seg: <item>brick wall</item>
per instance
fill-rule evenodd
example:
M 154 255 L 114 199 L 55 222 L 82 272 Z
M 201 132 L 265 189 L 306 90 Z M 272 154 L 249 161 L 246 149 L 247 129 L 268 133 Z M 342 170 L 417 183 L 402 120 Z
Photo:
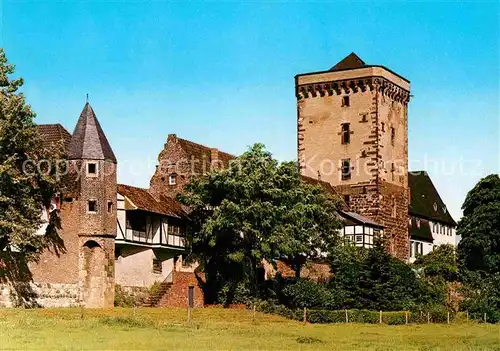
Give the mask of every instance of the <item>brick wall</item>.
M 204 273 L 200 273 L 182 272 L 174 271 L 173 280 L 173 284 L 168 292 L 161 299 L 158 304 L 159 307 L 178 307 L 180 308 L 187 307 L 188 295 L 189 286 L 194 286 L 194 307 L 199 308 L 204 307 L 204 298 L 203 291 L 200 284 L 200 280 L 205 282 L 205 277 Z

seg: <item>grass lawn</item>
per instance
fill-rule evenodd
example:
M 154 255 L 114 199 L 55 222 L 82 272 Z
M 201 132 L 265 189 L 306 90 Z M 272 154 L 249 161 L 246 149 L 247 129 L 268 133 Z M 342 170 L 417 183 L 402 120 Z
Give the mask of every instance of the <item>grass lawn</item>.
M 186 349 L 209 350 L 224 349 L 325 350 L 480 350 L 500 350 L 500 326 L 487 324 L 423 325 L 394 326 L 357 324 L 306 325 L 279 317 L 257 313 L 255 323 L 251 311 L 244 310 L 206 309 L 194 310 L 191 324 L 186 324 L 186 310 L 142 308 L 136 309 L 136 314 L 130 309 L 96 310 L 85 310 L 82 320 L 80 308 L 70 309 L 0 309 L 0 349 L 41 349 L 46 350 L 65 349 L 170 350 Z

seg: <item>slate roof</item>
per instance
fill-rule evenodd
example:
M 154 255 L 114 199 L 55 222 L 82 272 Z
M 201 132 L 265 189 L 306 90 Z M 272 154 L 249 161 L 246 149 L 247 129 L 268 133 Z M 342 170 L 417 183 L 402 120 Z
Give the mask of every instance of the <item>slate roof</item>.
M 122 184 L 117 184 L 117 192 L 132 202 L 137 208 L 137 209 L 178 218 L 186 217 L 186 214 L 182 208 L 181 204 L 173 198 L 162 196 L 157 200 L 145 189 Z
M 106 160 L 116 163 L 116 158 L 104 133 L 90 104 L 86 103 L 75 128 L 69 147 L 69 155 L 70 159 L 83 159 Z
M 409 214 L 415 216 L 425 218 L 429 220 L 440 222 L 452 226 L 456 226 L 457 224 L 448 211 L 438 192 L 427 173 L 424 171 L 420 171 L 416 172 L 408 172 L 408 181 L 410 192 L 410 199 Z
M 413 239 L 424 241 L 432 243 L 433 241 L 433 237 L 429 221 L 427 219 L 411 217 L 411 226 L 409 226 L 409 234 L 412 240 Z
M 54 144 L 62 141 L 65 149 L 67 152 L 71 139 L 71 135 L 62 125 L 58 123 L 59 124 L 43 124 L 37 125 L 37 129 L 42 139 L 44 146 L 50 146 Z
M 339 210 L 341 211 L 339 211 L 342 217 L 348 220 L 349 224 L 353 223 L 354 224 L 361 224 L 370 226 L 374 227 L 383 228 L 383 225 L 381 225 L 374 221 L 366 217 L 362 216 L 357 213 L 349 211 Z
M 175 136 L 182 149 L 186 152 L 188 161 L 193 159 L 201 162 L 194 162 L 195 172 L 200 174 L 203 173 L 203 159 L 206 163 L 205 171 L 209 169 L 208 165 L 212 162 L 211 155 L 211 148 L 191 141 L 185 139 L 179 138 Z M 236 156 L 218 150 L 218 158 L 223 164 L 224 168 L 228 167 L 230 161 L 236 158 Z
M 365 62 L 361 59 L 360 59 L 358 55 L 353 52 L 347 56 L 331 68 L 330 71 L 335 71 L 352 69 L 361 68 L 366 66 Z

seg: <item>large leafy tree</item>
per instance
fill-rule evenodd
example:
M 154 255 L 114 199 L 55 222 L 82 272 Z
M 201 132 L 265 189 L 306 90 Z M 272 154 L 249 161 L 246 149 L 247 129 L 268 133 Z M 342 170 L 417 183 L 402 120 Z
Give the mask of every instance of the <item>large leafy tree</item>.
M 8 63 L 4 51 L 0 48 L 0 252 L 15 249 L 24 253 L 29 258 L 35 258 L 41 250 L 51 244 L 50 236 L 35 235 L 41 223 L 41 214 L 42 206 L 48 206 L 59 185 L 56 174 L 56 163 L 62 153 L 60 147 L 44 148 L 36 127 L 33 121 L 35 114 L 26 102 L 23 94 L 18 91 L 23 84 L 22 78 L 13 79 L 14 66 Z M 48 227 L 54 229 L 53 224 Z
M 472 271 L 482 275 L 500 273 L 500 177 L 496 174 L 492 174 L 480 180 L 476 186 L 469 192 L 462 207 L 463 212 L 463 216 L 458 225 L 457 234 L 461 236 L 461 240 L 458 246 L 458 251 L 460 266 L 462 271 Z
M 341 223 L 336 214 L 337 201 L 325 194 L 321 188 L 302 183 L 295 163 L 278 163 L 262 144 L 256 144 L 239 157 L 226 169 L 213 171 L 204 177 L 193 178 L 179 199 L 190 208 L 191 225 L 187 235 L 192 247 L 192 257 L 203 264 L 207 275 L 208 285 L 214 290 L 210 282 L 230 280 L 236 282 L 247 281 L 249 292 L 253 297 L 258 295 L 259 271 L 263 260 L 273 263 L 278 259 L 289 259 L 298 270 L 304 259 L 326 252 L 329 245 L 335 245 Z

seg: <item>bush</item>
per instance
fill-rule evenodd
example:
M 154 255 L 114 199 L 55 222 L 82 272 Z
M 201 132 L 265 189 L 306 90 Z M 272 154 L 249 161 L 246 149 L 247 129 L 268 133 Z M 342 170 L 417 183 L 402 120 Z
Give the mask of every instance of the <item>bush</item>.
M 392 311 L 388 312 L 382 312 L 382 323 L 390 325 L 401 325 L 406 324 L 406 319 L 408 315 L 408 323 L 414 323 L 423 324 L 427 323 L 428 313 L 430 317 L 430 322 L 437 323 L 447 323 L 448 312 L 437 307 L 431 311 L 421 312 Z M 306 318 L 308 323 L 317 323 L 321 324 L 330 323 L 346 323 L 346 310 L 307 309 Z M 303 321 L 303 309 L 296 309 L 264 301 L 256 304 L 256 309 L 261 312 L 279 315 L 286 318 L 299 321 Z M 347 315 L 349 323 L 359 323 L 376 324 L 380 323 L 380 311 L 351 309 L 353 310 L 347 310 Z M 450 313 L 450 322 L 456 319 L 456 314 Z
M 333 304 L 333 295 L 330 290 L 329 291 L 325 285 L 306 279 L 300 279 L 286 286 L 285 287 L 282 292 L 282 296 L 286 305 L 293 307 L 304 307 L 311 308 L 315 307 L 320 308 L 330 308 Z
M 130 292 L 124 289 L 119 285 L 115 283 L 115 292 L 114 307 L 128 307 L 141 306 L 145 302 L 147 298 L 148 292 Z

